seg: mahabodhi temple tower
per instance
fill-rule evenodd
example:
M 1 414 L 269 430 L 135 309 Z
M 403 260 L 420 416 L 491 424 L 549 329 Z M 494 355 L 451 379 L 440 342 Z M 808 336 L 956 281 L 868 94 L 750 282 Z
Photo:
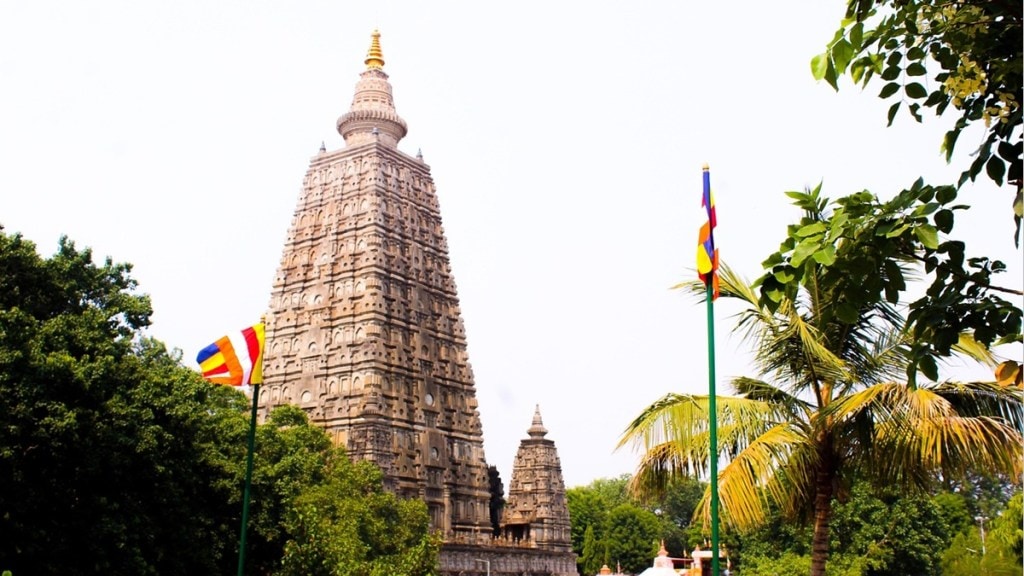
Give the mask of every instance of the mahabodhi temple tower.
M 386 487 L 402 497 L 421 499 L 428 507 L 432 527 L 444 536 L 440 566 L 443 574 L 500 574 L 565 575 L 577 573 L 570 543 L 561 471 L 544 473 L 561 495 L 557 539 L 524 539 L 521 525 L 515 538 L 493 537 L 489 507 L 488 473 L 473 376 L 468 360 L 466 339 L 435 189 L 428 165 L 396 148 L 408 127 L 396 112 L 376 30 L 349 110 L 336 121 L 346 146 L 333 152 L 322 146 L 306 173 L 273 285 L 267 319 L 267 339 L 259 407 L 263 419 L 278 404 L 297 404 L 355 459 L 372 460 L 383 470 Z

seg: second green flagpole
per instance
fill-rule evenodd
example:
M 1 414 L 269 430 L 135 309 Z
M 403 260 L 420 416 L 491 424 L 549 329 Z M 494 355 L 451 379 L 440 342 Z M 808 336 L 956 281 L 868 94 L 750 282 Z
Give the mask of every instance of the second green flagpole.
M 709 281 L 706 286 L 708 341 L 709 391 L 710 453 L 711 524 L 711 542 L 712 564 L 711 575 L 719 576 L 719 509 L 718 486 L 717 414 L 715 362 L 714 316 L 713 311 L 714 290 L 713 282 Z
M 250 426 L 248 434 L 248 447 L 243 497 L 243 503 L 239 545 L 238 576 L 244 576 L 246 541 L 252 473 L 253 468 L 254 450 L 259 384 L 253 384 L 252 397 L 252 405 L 250 419 Z

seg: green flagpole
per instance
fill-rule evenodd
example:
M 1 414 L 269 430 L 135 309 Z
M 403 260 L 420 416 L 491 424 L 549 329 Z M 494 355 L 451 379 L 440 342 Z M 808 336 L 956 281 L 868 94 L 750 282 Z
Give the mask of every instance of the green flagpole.
M 238 567 L 237 576 L 244 576 L 246 542 L 251 484 L 253 465 L 254 450 L 259 384 L 253 384 L 250 426 L 248 434 L 248 448 L 243 499 L 242 518 L 241 522 Z
M 708 340 L 709 388 L 710 442 L 710 452 L 711 524 L 712 568 L 711 575 L 719 576 L 719 509 L 718 486 L 718 456 L 717 433 L 717 407 L 715 381 L 715 368 L 714 323 L 713 305 L 714 293 L 713 281 L 708 281 L 706 285 Z

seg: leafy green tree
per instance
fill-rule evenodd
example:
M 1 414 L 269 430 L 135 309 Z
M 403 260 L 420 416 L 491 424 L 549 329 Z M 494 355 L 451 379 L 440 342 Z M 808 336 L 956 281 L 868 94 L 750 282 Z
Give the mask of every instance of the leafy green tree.
M 598 478 L 593 480 L 587 487 L 596 493 L 609 509 L 620 504 L 629 503 L 633 503 L 634 500 L 628 491 L 628 487 L 630 478 L 630 474 L 624 474 L 614 478 Z
M 304 411 L 296 406 L 284 405 L 275 409 L 267 422 L 258 426 L 250 512 L 251 518 L 247 568 L 252 573 L 290 575 L 393 574 L 424 575 L 435 571 L 439 544 L 429 532 L 429 520 L 425 506 L 421 501 L 403 500 L 384 490 L 382 472 L 370 462 L 351 463 L 343 449 L 335 447 L 322 429 L 310 423 Z
M 283 576 L 337 576 L 348 575 L 389 576 L 395 574 L 422 576 L 436 573 L 440 540 L 429 532 L 429 518 L 425 504 L 416 500 L 403 500 L 383 489 L 383 473 L 371 462 L 352 463 L 340 449 L 330 451 L 324 482 L 304 488 L 289 506 L 284 526 L 286 537 L 282 567 L 276 574 Z
M 663 523 L 661 538 L 670 556 L 682 558 L 698 544 L 702 545 L 708 536 L 701 525 L 692 523 L 695 512 L 704 493 L 705 485 L 694 478 L 674 478 L 669 483 L 661 497 L 654 500 L 645 502 L 646 507 L 654 512 Z M 720 541 L 724 542 L 726 538 L 724 531 L 720 534 Z
M 599 544 L 596 538 L 593 525 L 588 525 L 585 531 L 583 541 L 581 554 L 579 556 L 578 563 L 580 574 L 590 575 L 597 574 L 604 563 L 604 555 L 602 550 L 599 550 Z
M 622 503 L 608 512 L 606 541 L 609 555 L 612 561 L 621 565 L 622 570 L 628 573 L 638 573 L 651 566 L 652 562 L 658 551 L 661 532 L 661 523 L 654 513 L 632 504 Z
M 954 3 L 922 0 L 848 0 L 845 19 L 824 52 L 812 59 L 812 70 L 816 78 L 826 80 L 838 91 L 838 78 L 847 73 L 855 83 L 866 86 L 877 76 L 884 83 L 879 98 L 893 100 L 888 115 L 890 125 L 902 106 L 920 123 L 923 109 L 932 108 L 938 116 L 949 112 L 957 116 L 954 126 L 946 133 L 942 147 L 949 161 L 959 138 L 968 127 L 979 122 L 984 125 L 984 137 L 968 169 L 964 171 L 959 183 L 974 179 L 984 170 L 988 178 L 1001 186 L 1006 181 L 1014 192 L 1015 241 L 1019 242 L 1022 213 L 1022 101 L 1022 3 L 1018 0 L 999 2 L 968 0 Z
M 1022 493 L 1018 491 L 1007 503 L 1004 509 L 992 517 L 978 517 L 977 523 L 972 522 L 957 535 L 942 557 L 943 574 L 947 576 L 965 576 L 971 574 L 986 574 L 1001 575 L 1020 574 L 1024 566 L 1024 560 L 1022 547 L 1024 532 L 1024 518 L 1021 507 Z M 983 531 L 987 529 L 987 533 L 983 538 Z
M 630 475 L 623 475 L 615 478 L 600 478 L 583 487 L 575 487 L 567 490 L 567 496 L 574 550 L 577 554 L 578 568 L 581 574 L 596 573 L 604 563 L 613 566 L 618 561 L 625 563 L 618 555 L 622 549 L 615 540 L 637 540 L 645 543 L 663 541 L 671 555 L 679 555 L 705 539 L 699 528 L 691 534 L 688 530 L 694 510 L 703 494 L 703 485 L 691 479 L 679 479 L 660 497 L 639 501 L 628 490 Z M 659 528 L 651 535 L 646 524 L 640 522 L 619 526 L 620 534 L 616 536 L 611 535 L 611 511 L 622 505 L 648 519 L 655 518 Z M 643 558 L 641 566 L 649 566 L 655 554 L 645 550 L 638 554 Z M 631 529 L 640 530 L 639 534 L 624 535 L 620 532 Z M 588 532 L 592 532 L 593 544 L 588 548 Z
M 157 342 L 142 337 L 140 330 L 149 324 L 150 308 L 148 297 L 138 294 L 128 264 L 94 263 L 90 250 L 79 250 L 67 238 L 60 241 L 57 253 L 44 260 L 31 242 L 0 231 L 0 527 L 0 557 L 14 573 L 45 575 L 223 573 L 237 526 L 229 498 L 240 469 L 222 455 L 221 447 L 242 437 L 232 436 L 238 416 L 234 391 L 213 389 Z
M 807 574 L 810 569 L 810 556 L 786 552 L 778 556 L 765 556 L 753 554 L 744 557 L 742 568 L 739 572 L 744 576 L 775 576 L 783 574 Z
M 269 573 L 278 567 L 284 553 L 287 536 L 284 525 L 292 503 L 304 489 L 325 483 L 326 470 L 334 449 L 330 440 L 323 431 L 310 425 L 306 414 L 297 406 L 285 405 L 275 409 L 270 415 L 268 421 L 257 428 L 250 503 L 250 522 L 246 557 L 248 569 L 256 573 Z
M 867 191 L 840 198 L 833 203 L 821 195 L 821 186 L 805 192 L 786 192 L 805 215 L 798 224 L 790 226 L 779 250 L 762 263 L 767 272 L 758 280 L 761 306 L 773 313 L 789 303 L 818 292 L 816 285 L 823 283 L 840 296 L 832 305 L 820 304 L 825 320 L 840 326 L 856 327 L 863 312 L 878 314 L 888 325 L 903 327 L 903 320 L 894 314 L 908 288 L 908 280 L 922 269 L 932 280 L 924 296 L 907 304 L 906 329 L 909 333 L 909 361 L 904 363 L 912 387 L 919 371 L 932 380 L 938 380 L 938 360 L 954 354 L 966 335 L 982 347 L 1021 340 L 1022 308 L 1000 296 L 1022 292 L 996 285 L 995 276 L 1005 271 L 1005 264 L 982 257 L 968 257 L 964 243 L 953 239 L 940 240 L 939 234 L 952 232 L 955 212 L 965 207 L 954 204 L 958 192 L 951 186 L 932 187 L 920 181 L 884 203 Z
M 0 232 L 0 557 L 12 573 L 67 576 L 90 575 L 227 574 L 235 571 L 250 401 L 237 389 L 211 385 L 181 363 L 180 354 L 141 334 L 151 315 L 147 297 L 138 294 L 127 264 L 94 264 L 91 253 L 62 238 L 57 254 L 45 260 L 31 242 Z M 370 463 L 354 465 L 298 407 L 278 408 L 258 429 L 248 556 L 250 573 L 354 574 L 376 576 L 395 574 L 422 575 L 436 572 L 438 541 L 428 533 L 429 520 L 423 502 L 399 500 L 383 491 L 380 472 Z
M 984 470 L 977 470 L 969 473 L 964 477 L 955 479 L 950 478 L 944 479 L 941 485 L 944 490 L 962 497 L 966 510 L 966 524 L 972 524 L 976 517 L 994 518 L 1000 515 L 1010 500 L 1016 496 L 1021 490 L 1021 478 Z
M 1009 501 L 1005 509 L 992 521 L 992 529 L 989 537 L 994 544 L 1011 553 L 1016 559 L 1017 566 L 1024 566 L 1024 493 L 1018 491 Z
M 1022 572 L 1022 566 L 1011 551 L 983 546 L 978 530 L 961 533 L 955 537 L 952 544 L 943 554 L 941 563 L 943 576 L 971 576 L 982 574 L 989 576 L 1019 576 Z M 985 553 L 981 553 L 984 547 Z
M 721 296 L 738 301 L 744 308 L 738 318 L 738 328 L 754 345 L 754 360 L 761 377 L 738 377 L 732 383 L 739 396 L 718 398 L 718 433 L 724 466 L 718 479 L 723 520 L 741 531 L 764 523 L 770 502 L 788 518 L 811 518 L 814 529 L 812 541 L 812 576 L 823 576 L 828 558 L 833 499 L 838 489 L 854 480 L 869 479 L 878 484 L 922 489 L 937 475 L 956 477 L 975 467 L 1020 474 L 1023 410 L 1021 390 L 992 383 L 943 383 L 911 386 L 896 380 L 907 365 L 906 338 L 901 317 L 887 299 L 862 298 L 861 285 L 875 276 L 892 276 L 895 264 L 885 264 L 844 277 L 810 257 L 799 264 L 799 291 L 779 290 L 769 307 L 751 286 L 724 266 L 721 275 Z M 636 445 L 643 455 L 632 485 L 639 492 L 662 490 L 670 477 L 707 474 L 710 462 L 708 396 L 669 394 L 643 411 L 629 426 L 619 445 Z M 791 237 L 829 229 L 822 211 L 809 211 L 803 222 L 791 228 Z M 838 238 L 829 246 L 818 247 L 834 261 L 863 259 L 864 255 Z M 698 514 L 708 523 L 710 503 L 706 493 Z M 701 282 L 685 285 L 701 297 L 706 293 Z
M 685 527 L 690 525 L 706 488 L 705 484 L 692 477 L 683 477 L 681 478 L 673 478 L 666 487 L 663 497 L 654 504 L 656 513 L 672 523 L 680 527 Z
M 847 497 L 834 501 L 835 514 L 827 573 L 854 576 L 905 576 L 917 574 L 929 575 L 950 572 L 941 570 L 940 562 L 964 563 L 963 569 L 976 574 L 981 550 L 978 524 L 968 511 L 972 508 L 964 494 L 944 491 L 932 496 L 921 494 L 900 494 L 893 490 L 873 491 L 867 483 L 855 483 Z M 797 562 L 803 562 L 809 569 L 811 533 L 802 525 L 785 521 L 775 512 L 764 525 L 741 536 L 739 546 L 729 548 L 734 561 L 744 575 L 786 573 Z M 1014 523 L 1012 501 L 987 524 L 989 542 L 996 540 L 997 526 L 1012 526 L 1019 535 L 1019 523 Z M 1016 550 L 1011 541 L 1004 550 Z
M 950 347 L 964 331 L 974 331 L 978 341 L 986 347 L 995 342 L 1022 342 L 1019 305 L 993 297 L 996 290 L 1020 296 L 1021 290 L 1007 290 L 991 285 L 990 274 L 1001 271 L 1003 264 L 982 258 L 966 259 L 964 243 L 952 240 L 940 242 L 936 231 L 947 234 L 954 228 L 953 210 L 964 206 L 946 206 L 966 181 L 976 179 L 982 172 L 999 186 L 1007 185 L 1013 195 L 1014 241 L 1019 248 L 1024 204 L 1022 169 L 1022 42 L 1022 5 L 1020 0 L 997 2 L 970 0 L 954 3 L 923 0 L 848 0 L 845 18 L 824 52 L 811 59 L 812 74 L 837 88 L 840 77 L 848 74 L 855 84 L 866 86 L 876 77 L 885 82 L 878 97 L 893 100 L 888 113 L 890 125 L 902 106 L 919 122 L 923 108 L 933 108 L 936 114 L 957 117 L 941 144 L 949 162 L 959 138 L 972 127 L 982 130 L 981 144 L 969 154 L 974 157 L 955 185 L 932 188 L 920 181 L 900 195 L 912 201 L 900 209 L 913 208 L 913 222 L 899 214 L 881 212 L 860 217 L 859 227 L 876 238 L 864 244 L 878 244 L 893 236 L 902 237 L 892 245 L 922 260 L 932 281 L 927 293 L 912 305 L 907 321 L 914 335 L 913 361 L 908 365 L 911 379 L 918 368 L 934 373 L 935 358 L 948 356 Z M 1024 379 L 1024 364 L 1012 358 L 996 368 L 997 380 L 1020 385 Z M 907 248 L 908 231 L 918 236 L 919 246 Z M 921 220 L 935 212 L 934 226 Z M 792 287 L 793 282 L 783 279 L 778 282 Z M 942 207 L 937 213 L 933 196 Z M 863 200 L 861 194 L 848 197 Z
M 865 575 L 876 576 L 929 576 L 940 572 L 938 552 L 946 548 L 952 537 L 937 505 L 925 494 L 902 495 L 890 490 L 883 490 L 880 497 L 866 484 L 856 484 L 849 499 L 835 506 L 835 519 L 832 531 L 831 549 L 845 555 L 864 559 Z
M 598 491 L 592 489 L 588 487 L 574 487 L 566 490 L 567 503 L 570 519 L 570 532 L 573 550 L 577 553 L 578 569 L 586 575 L 583 562 L 585 537 L 588 529 L 593 530 L 595 542 L 604 543 L 605 525 L 608 511 L 611 508 Z
M 952 536 L 969 528 L 973 522 L 973 517 L 970 512 L 967 500 L 963 494 L 945 491 L 932 496 L 932 501 L 947 528 L 948 534 Z

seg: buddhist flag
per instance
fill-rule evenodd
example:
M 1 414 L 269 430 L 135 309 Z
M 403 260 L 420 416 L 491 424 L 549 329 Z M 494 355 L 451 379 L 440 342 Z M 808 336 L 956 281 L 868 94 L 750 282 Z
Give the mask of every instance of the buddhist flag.
M 225 336 L 201 350 L 196 359 L 204 378 L 214 383 L 236 386 L 262 383 L 262 360 L 265 338 L 265 327 L 262 322 L 235 333 Z
M 706 286 L 711 286 L 713 290 L 712 300 L 717 298 L 719 294 L 718 268 L 719 264 L 718 250 L 715 246 L 713 233 L 716 223 L 715 201 L 710 184 L 709 168 L 706 164 L 703 168 L 703 194 L 702 205 L 706 213 L 706 222 L 701 226 L 697 250 L 697 269 L 700 277 L 704 282 Z

